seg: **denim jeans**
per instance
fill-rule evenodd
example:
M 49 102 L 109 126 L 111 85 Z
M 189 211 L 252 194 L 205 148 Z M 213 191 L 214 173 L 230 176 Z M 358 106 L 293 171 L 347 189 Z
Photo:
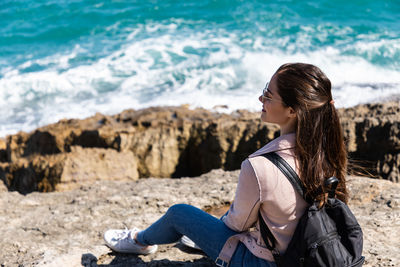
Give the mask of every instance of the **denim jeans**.
M 137 238 L 138 242 L 146 245 L 163 244 L 173 243 L 179 241 L 183 234 L 193 241 L 211 258 L 215 261 L 218 256 L 227 239 L 237 233 L 226 226 L 224 222 L 197 208 L 186 204 L 178 204 L 169 208 L 167 212 L 158 220 L 146 229 L 138 233 Z M 229 266 L 257 266 L 276 267 L 275 263 L 264 260 L 255 256 L 247 249 L 245 245 L 240 242 L 232 258 Z

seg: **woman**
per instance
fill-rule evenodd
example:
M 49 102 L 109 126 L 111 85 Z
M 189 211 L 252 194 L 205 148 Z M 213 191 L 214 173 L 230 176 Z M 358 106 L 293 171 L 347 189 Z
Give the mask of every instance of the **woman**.
M 258 266 L 275 266 L 272 254 L 265 246 L 259 230 L 258 213 L 260 212 L 264 220 L 277 240 L 277 248 L 282 254 L 286 250 L 299 220 L 308 205 L 281 172 L 271 162 L 261 155 L 274 151 L 289 163 L 298 174 L 306 189 L 306 196 L 319 201 L 323 205 L 327 198 L 320 189 L 325 178 L 336 176 L 339 180 L 337 197 L 346 203 L 347 197 L 345 181 L 347 158 L 339 118 L 332 99 L 330 81 L 318 67 L 309 64 L 295 63 L 282 65 L 275 73 L 259 98 L 262 104 L 261 121 L 278 124 L 280 128 L 280 136 L 249 156 L 242 164 L 235 199 L 227 214 L 220 220 L 192 206 L 181 204 L 170 207 L 166 214 L 145 230 L 108 230 L 104 236 L 107 245 L 115 251 L 142 254 L 152 253 L 156 251 L 157 245 L 176 242 L 184 235 L 188 237 L 220 266 Z

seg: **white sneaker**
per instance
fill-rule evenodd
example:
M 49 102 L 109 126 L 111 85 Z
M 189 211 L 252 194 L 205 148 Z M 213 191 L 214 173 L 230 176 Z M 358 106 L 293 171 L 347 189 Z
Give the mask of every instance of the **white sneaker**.
M 201 250 L 201 248 L 196 244 L 188 237 L 184 235 L 183 237 L 182 235 L 182 239 L 181 237 L 180 243 L 184 245 L 194 249 Z
M 134 228 L 131 230 L 126 229 L 122 230 L 113 229 L 107 230 L 104 234 L 104 239 L 108 247 L 117 252 L 125 253 L 129 253 L 140 254 L 145 255 L 155 253 L 157 249 L 157 245 L 148 246 L 144 246 L 137 243 L 134 239 L 134 235 L 141 230 Z

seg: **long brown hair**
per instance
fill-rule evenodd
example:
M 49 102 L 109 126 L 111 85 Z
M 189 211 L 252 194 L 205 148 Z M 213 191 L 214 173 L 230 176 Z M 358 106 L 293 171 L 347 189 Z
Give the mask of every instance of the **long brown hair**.
M 296 138 L 295 153 L 298 159 L 300 173 L 300 177 L 305 187 L 307 196 L 323 204 L 326 200 L 325 190 L 322 186 L 325 179 L 334 176 L 340 180 L 336 192 L 337 197 L 347 203 L 348 194 L 346 188 L 345 182 L 347 162 L 347 153 L 344 142 L 342 130 L 338 115 L 333 103 L 331 91 L 331 82 L 319 68 L 311 64 L 297 63 L 290 63 L 282 65 L 276 72 L 278 92 L 286 106 L 292 107 L 296 111 L 297 117 Z

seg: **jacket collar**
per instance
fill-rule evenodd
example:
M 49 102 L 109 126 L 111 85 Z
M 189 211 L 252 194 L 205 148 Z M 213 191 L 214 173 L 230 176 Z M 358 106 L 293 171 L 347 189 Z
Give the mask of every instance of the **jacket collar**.
M 249 158 L 255 157 L 269 152 L 291 149 L 295 147 L 295 140 L 296 136 L 295 133 L 290 133 L 281 136 L 273 140 L 249 156 Z

